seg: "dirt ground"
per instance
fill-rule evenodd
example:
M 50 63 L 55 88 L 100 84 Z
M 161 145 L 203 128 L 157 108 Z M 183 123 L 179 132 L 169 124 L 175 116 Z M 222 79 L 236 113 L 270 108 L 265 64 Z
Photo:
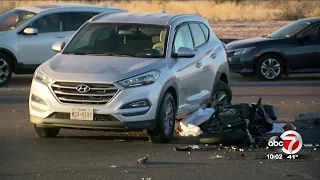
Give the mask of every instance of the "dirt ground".
M 237 21 L 212 21 L 210 23 L 213 30 L 220 39 L 241 39 L 255 37 L 259 36 L 266 35 L 276 30 L 285 25 L 290 23 L 290 21 L 269 21 L 271 22 L 265 21 L 241 21 L 243 22 Z

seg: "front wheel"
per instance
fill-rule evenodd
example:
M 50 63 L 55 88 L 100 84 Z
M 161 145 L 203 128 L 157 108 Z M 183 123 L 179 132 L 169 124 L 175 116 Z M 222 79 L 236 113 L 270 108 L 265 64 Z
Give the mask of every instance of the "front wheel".
M 35 132 L 39 138 L 51 138 L 55 137 L 59 134 L 60 128 L 43 128 L 37 127 L 35 124 L 34 127 Z
M 278 80 L 281 76 L 283 73 L 283 63 L 282 59 L 278 56 L 274 55 L 265 55 L 258 60 L 256 67 L 256 73 L 258 76 L 260 80 L 267 81 Z
M 162 100 L 159 111 L 159 114 L 157 118 L 157 123 L 156 128 L 152 130 L 148 130 L 148 134 L 149 140 L 153 143 L 166 143 L 170 142 L 173 135 L 175 119 L 175 111 L 176 113 L 175 101 L 171 93 L 166 93 Z

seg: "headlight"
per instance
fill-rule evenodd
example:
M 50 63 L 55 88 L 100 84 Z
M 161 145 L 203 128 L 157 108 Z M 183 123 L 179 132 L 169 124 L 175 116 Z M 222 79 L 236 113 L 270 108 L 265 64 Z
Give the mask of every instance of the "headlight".
M 148 85 L 154 83 L 158 78 L 160 74 L 160 71 L 156 70 L 155 70 L 147 73 L 130 78 L 119 82 L 119 84 L 126 88 L 139 86 Z
M 46 84 L 48 84 L 52 82 L 54 80 L 51 78 L 43 72 L 41 70 L 37 69 L 34 74 L 34 79 L 36 79 Z
M 250 48 L 246 48 L 234 50 L 234 55 L 239 55 L 247 53 L 256 47 L 248 47 Z

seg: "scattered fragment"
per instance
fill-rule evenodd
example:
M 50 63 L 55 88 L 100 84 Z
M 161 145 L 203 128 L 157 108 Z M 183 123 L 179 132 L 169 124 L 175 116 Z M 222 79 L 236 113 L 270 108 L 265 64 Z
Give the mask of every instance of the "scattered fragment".
M 188 154 L 191 154 L 191 152 L 188 152 Z
M 193 149 L 199 149 L 201 148 L 197 145 L 196 145 L 189 146 Z
M 125 171 L 121 171 L 127 173 L 129 172 L 127 170 L 123 170 Z
M 192 149 L 194 150 L 195 149 L 199 149 L 201 148 L 197 145 L 190 145 L 186 146 L 182 146 L 174 147 L 173 149 L 176 151 L 188 151 Z
M 138 164 L 142 165 L 146 165 L 148 160 L 148 153 L 147 156 L 139 159 L 137 161 Z
M 12 112 L 15 112 L 15 110 L 12 110 Z
M 206 148 L 208 145 L 209 144 L 205 144 Z
M 119 166 L 115 165 L 112 165 L 109 167 L 113 168 L 117 168 Z
M 281 102 L 283 104 L 286 102 Z
M 125 142 L 125 140 L 121 139 L 115 139 L 116 142 Z
M 237 146 L 232 145 L 231 148 L 234 152 L 237 148 Z
M 187 151 L 191 150 L 191 147 L 189 146 L 182 146 L 178 147 L 174 147 L 173 149 L 176 151 Z

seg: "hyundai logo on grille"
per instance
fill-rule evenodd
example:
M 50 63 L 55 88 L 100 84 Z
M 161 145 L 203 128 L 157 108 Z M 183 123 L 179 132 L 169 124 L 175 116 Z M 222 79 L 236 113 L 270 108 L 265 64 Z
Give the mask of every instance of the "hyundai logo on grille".
M 90 87 L 87 85 L 78 85 L 76 88 L 77 91 L 82 93 L 86 93 L 86 92 L 90 91 Z

